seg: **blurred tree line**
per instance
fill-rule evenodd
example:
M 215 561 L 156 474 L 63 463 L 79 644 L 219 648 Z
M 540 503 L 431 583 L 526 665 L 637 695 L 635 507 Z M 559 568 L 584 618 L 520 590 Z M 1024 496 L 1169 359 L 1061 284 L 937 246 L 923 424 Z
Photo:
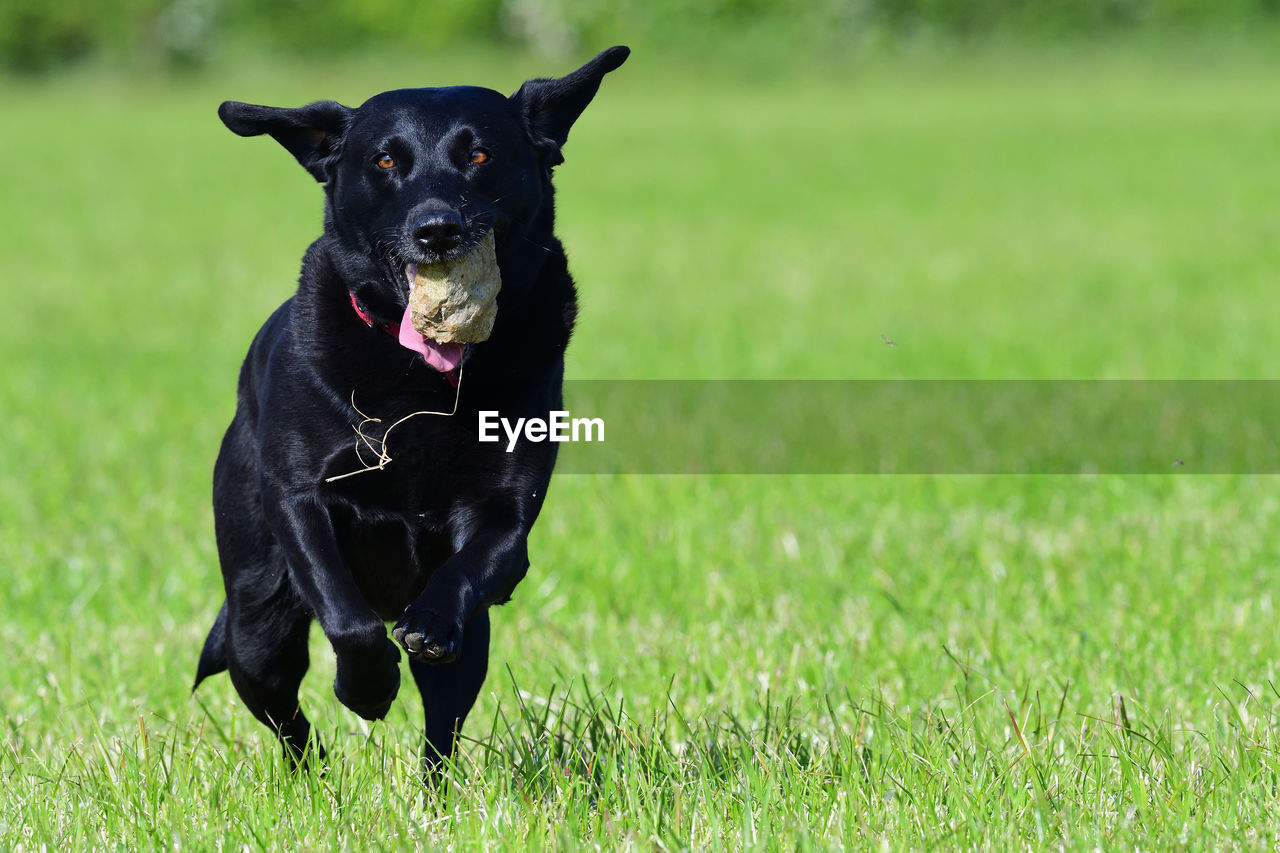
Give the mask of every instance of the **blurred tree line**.
M 655 48 L 682 43 L 697 44 L 747 27 L 762 32 L 771 29 L 801 45 L 832 46 L 890 40 L 923 32 L 944 37 L 964 37 L 993 33 L 1071 36 L 1148 27 L 1249 26 L 1280 17 L 1280 0 L 612 0 L 233 0 L 0 0 L 0 62 L 10 70 L 39 72 L 92 56 L 128 59 L 147 57 L 172 65 L 198 65 L 210 59 L 221 44 L 246 44 L 302 54 L 369 49 L 423 50 L 458 43 L 511 46 L 551 54 L 568 53 L 618 41 Z

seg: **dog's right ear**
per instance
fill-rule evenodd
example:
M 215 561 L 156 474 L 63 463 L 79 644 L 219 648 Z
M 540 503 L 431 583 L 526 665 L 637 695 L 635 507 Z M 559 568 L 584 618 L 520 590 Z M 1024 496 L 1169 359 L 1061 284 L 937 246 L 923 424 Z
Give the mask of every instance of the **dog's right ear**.
M 228 101 L 219 106 L 218 114 L 223 123 L 236 134 L 246 137 L 269 134 L 286 149 L 320 182 L 328 180 L 328 166 L 340 151 L 342 138 L 355 110 L 332 101 L 323 101 L 297 108 L 280 108 Z
M 547 153 L 551 167 L 564 161 L 560 151 L 567 139 L 570 128 L 595 96 L 605 75 L 621 66 L 629 56 L 630 48 L 623 46 L 615 46 L 604 51 L 579 69 L 561 78 L 528 80 L 510 97 L 521 115 L 528 135 L 535 147 Z

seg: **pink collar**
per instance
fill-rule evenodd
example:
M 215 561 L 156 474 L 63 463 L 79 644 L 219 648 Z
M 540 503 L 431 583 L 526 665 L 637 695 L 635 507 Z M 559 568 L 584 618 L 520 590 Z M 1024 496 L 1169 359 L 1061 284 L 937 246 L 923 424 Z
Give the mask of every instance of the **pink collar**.
M 351 304 L 358 317 L 370 327 L 374 326 L 375 322 L 371 315 L 362 308 L 358 302 L 354 291 L 349 291 Z M 378 325 L 383 331 L 394 337 L 399 337 L 400 324 L 396 323 L 379 322 Z

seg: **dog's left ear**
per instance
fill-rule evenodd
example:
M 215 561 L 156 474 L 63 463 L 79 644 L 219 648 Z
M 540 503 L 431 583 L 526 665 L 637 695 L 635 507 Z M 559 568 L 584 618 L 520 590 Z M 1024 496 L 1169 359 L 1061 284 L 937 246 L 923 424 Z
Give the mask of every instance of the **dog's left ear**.
M 269 134 L 296 158 L 319 183 L 328 179 L 328 166 L 339 149 L 341 139 L 355 110 L 332 101 L 323 101 L 297 108 L 279 108 L 226 100 L 219 108 L 218 115 L 227 127 L 238 135 L 245 137 Z
M 528 80 L 510 98 L 520 112 L 530 139 L 536 147 L 547 152 L 550 158 L 549 165 L 555 165 L 564 161 L 559 151 L 566 141 L 570 128 L 594 97 L 605 74 L 620 67 L 630 55 L 629 47 L 615 46 L 602 52 L 584 66 L 561 78 Z

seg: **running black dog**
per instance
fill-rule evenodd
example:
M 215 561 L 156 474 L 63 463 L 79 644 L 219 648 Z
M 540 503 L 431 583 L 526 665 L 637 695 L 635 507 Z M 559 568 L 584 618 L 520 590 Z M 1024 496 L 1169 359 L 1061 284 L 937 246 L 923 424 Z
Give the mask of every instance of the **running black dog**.
M 575 289 L 553 229 L 552 173 L 572 125 L 595 95 L 604 75 L 624 63 L 629 49 L 615 46 L 564 78 L 528 80 L 511 98 L 477 86 L 386 91 L 356 109 L 325 101 L 290 110 L 226 101 L 218 111 L 223 123 L 239 136 L 272 135 L 323 185 L 326 199 L 323 234 L 305 253 L 297 292 L 270 317 L 256 336 L 240 374 L 237 408 L 214 469 L 213 505 L 226 598 L 202 651 L 195 683 L 226 668 L 248 709 L 279 736 L 289 760 L 299 762 L 308 748 L 323 755 L 298 704 L 298 688 L 308 666 L 308 629 L 317 618 L 336 655 L 335 694 L 365 720 L 382 719 L 399 690 L 401 646 L 426 708 L 424 766 L 429 775 L 447 755 L 487 673 L 490 606 L 505 602 L 528 569 L 527 537 L 542 505 L 555 461 L 556 444 L 523 441 L 509 454 L 504 443 L 478 443 L 477 412 L 490 409 L 512 417 L 543 417 L 560 408 L 565 351 L 576 315 Z M 408 279 L 417 265 L 458 259 L 493 230 L 501 282 L 496 321 L 489 339 L 479 344 L 438 344 L 405 328 Z M 420 416 L 391 425 L 412 412 L 453 412 L 452 416 Z M 391 642 L 384 624 L 396 620 Z

